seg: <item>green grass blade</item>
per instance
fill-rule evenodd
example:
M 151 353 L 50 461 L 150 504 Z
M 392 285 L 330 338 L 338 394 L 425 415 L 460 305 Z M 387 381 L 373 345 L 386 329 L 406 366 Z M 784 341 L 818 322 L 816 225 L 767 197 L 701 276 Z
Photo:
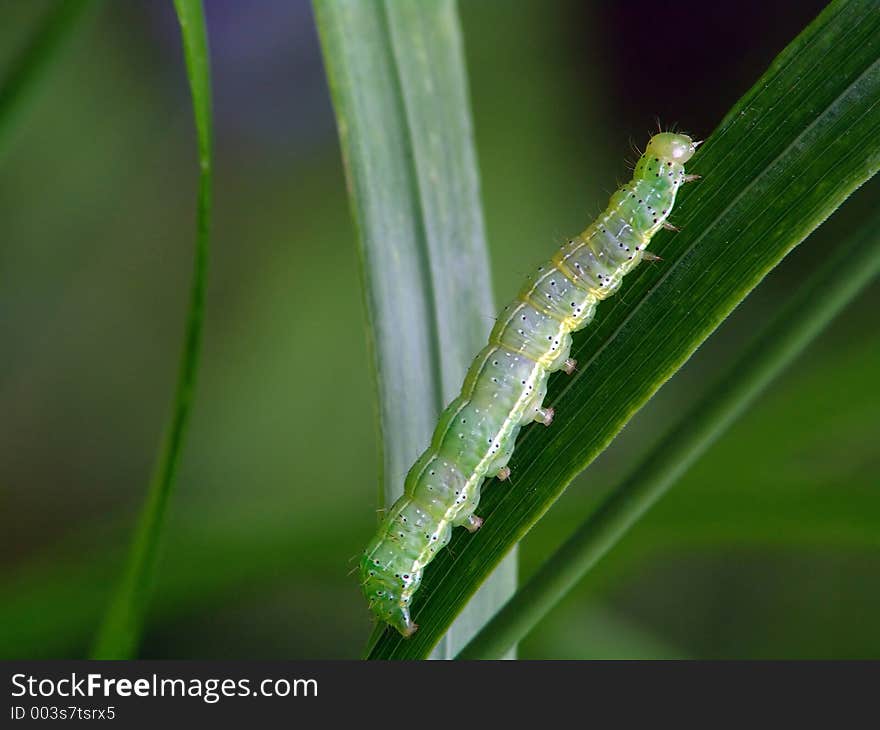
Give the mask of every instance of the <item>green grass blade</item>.
M 620 538 L 750 406 L 774 378 L 790 365 L 825 327 L 880 273 L 880 216 L 876 216 L 861 235 L 856 236 L 833 254 L 734 363 L 712 389 L 682 418 L 596 510 L 456 657 L 464 659 L 496 658 L 505 652 L 507 646 L 517 643 L 552 609 Z
M 7 143 L 10 131 L 26 104 L 28 99 L 37 87 L 41 78 L 53 61 L 57 59 L 66 42 L 72 35 L 87 10 L 97 5 L 96 0 L 57 0 L 50 8 L 26 46 L 10 68 L 0 88 L 0 153 Z
M 576 339 L 573 354 L 581 366 L 575 378 L 554 377 L 547 401 L 557 409 L 552 429 L 531 428 L 523 434 L 512 462 L 514 485 L 488 485 L 480 505 L 485 524 L 476 535 L 455 534 L 448 549 L 430 565 L 412 610 L 421 630 L 406 642 L 386 631 L 370 655 L 375 658 L 415 658 L 425 656 L 485 577 L 555 501 L 570 481 L 606 447 L 625 424 L 780 260 L 880 167 L 880 15 L 870 0 L 836 0 L 785 49 L 748 93 L 734 106 L 688 167 L 704 179 L 683 191 L 673 221 L 683 232 L 658 234 L 652 246 L 665 260 L 638 268 L 614 299 L 601 305 L 595 323 Z
M 353 2 L 344 0 L 316 0 L 314 6 L 337 118 L 358 241 L 378 396 L 382 451 L 381 499 L 388 505 L 402 493 L 405 473 L 428 443 L 440 410 L 457 394 L 469 362 L 483 342 L 494 314 L 460 30 L 455 4 L 450 0 L 426 3 L 415 0 Z M 511 558 L 447 635 L 438 655 L 451 657 L 515 589 L 515 564 Z
M 181 29 L 196 126 L 200 175 L 197 206 L 197 233 L 188 316 L 172 412 L 122 579 L 101 626 L 92 654 L 93 658 L 130 658 L 136 654 L 150 598 L 169 498 L 173 489 L 189 421 L 198 370 L 203 327 L 208 262 L 212 188 L 212 121 L 210 76 L 208 46 L 201 0 L 174 0 Z

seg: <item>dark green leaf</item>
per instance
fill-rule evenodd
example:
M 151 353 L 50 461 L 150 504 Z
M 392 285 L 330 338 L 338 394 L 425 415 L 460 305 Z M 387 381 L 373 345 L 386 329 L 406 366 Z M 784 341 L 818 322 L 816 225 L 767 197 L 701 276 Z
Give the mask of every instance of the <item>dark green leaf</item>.
M 490 485 L 480 505 L 486 523 L 476 536 L 458 534 L 428 571 L 413 609 L 421 630 L 407 642 L 387 631 L 370 655 L 375 658 L 424 657 L 486 575 L 528 531 L 576 475 L 599 454 L 622 427 L 778 262 L 842 203 L 850 193 L 878 170 L 880 155 L 880 15 L 869 0 L 839 0 L 832 3 L 779 57 L 727 116 L 688 169 L 705 177 L 682 194 L 673 219 L 683 232 L 658 236 L 654 247 L 665 259 L 657 264 L 640 266 L 614 300 L 600 307 L 595 324 L 575 341 L 574 354 L 581 368 L 576 379 L 555 378 L 548 401 L 558 410 L 553 429 L 532 428 L 523 435 L 513 461 L 514 485 Z
M 880 271 L 880 218 L 869 221 L 862 235 L 855 236 L 831 256 L 755 341 L 733 363 L 712 389 L 671 428 L 666 436 L 582 524 L 459 654 L 462 659 L 497 658 L 511 645 L 520 641 L 620 539 L 624 534 L 754 402 L 768 384 L 784 370 L 843 308 L 852 301 Z

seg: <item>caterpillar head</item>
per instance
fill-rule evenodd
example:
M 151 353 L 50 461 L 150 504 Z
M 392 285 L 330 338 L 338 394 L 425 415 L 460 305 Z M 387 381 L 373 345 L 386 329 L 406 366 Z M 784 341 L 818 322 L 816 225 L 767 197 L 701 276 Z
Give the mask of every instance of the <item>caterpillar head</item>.
M 697 145 L 688 135 L 666 132 L 652 136 L 645 151 L 645 155 L 652 156 L 674 161 L 680 164 L 686 163 L 694 154 Z

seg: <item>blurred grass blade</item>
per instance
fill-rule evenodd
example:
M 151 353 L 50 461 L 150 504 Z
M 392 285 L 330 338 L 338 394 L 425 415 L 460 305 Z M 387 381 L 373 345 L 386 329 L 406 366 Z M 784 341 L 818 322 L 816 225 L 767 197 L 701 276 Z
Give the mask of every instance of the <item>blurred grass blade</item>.
M 772 380 L 791 364 L 823 329 L 880 273 L 880 216 L 875 216 L 862 233 L 837 250 L 801 289 L 710 390 L 668 433 L 597 509 L 456 657 L 464 659 L 496 658 L 505 652 L 507 646 L 519 642 L 566 594 L 621 537 L 748 408 Z
M 439 412 L 457 394 L 469 362 L 483 344 L 494 314 L 460 29 L 453 0 L 426 3 L 415 0 L 378 1 L 316 0 L 314 4 L 335 109 L 358 239 L 371 345 L 377 382 L 382 446 L 382 499 L 387 506 L 401 494 L 408 469 L 428 443 Z M 439 648 L 439 656 L 452 656 L 512 593 L 515 586 L 515 564 L 512 556 L 449 632 Z
M 617 296 L 601 305 L 595 323 L 576 339 L 572 354 L 581 365 L 577 376 L 552 379 L 548 400 L 557 410 L 552 429 L 530 428 L 522 435 L 512 462 L 513 486 L 489 485 L 481 501 L 482 529 L 474 536 L 458 533 L 428 570 L 412 610 L 421 630 L 408 641 L 386 632 L 371 652 L 373 658 L 413 658 L 425 656 L 483 579 L 555 501 L 570 481 L 605 448 L 630 418 L 679 367 L 778 262 L 880 167 L 880 15 L 873 0 L 836 0 L 785 49 L 748 93 L 733 107 L 687 169 L 704 177 L 683 191 L 671 222 L 682 227 L 681 233 L 660 232 L 651 247 L 664 257 L 661 263 L 640 266 L 628 279 Z
M 40 79 L 51 63 L 57 59 L 66 41 L 70 38 L 88 9 L 97 6 L 97 0 L 55 0 L 25 47 L 8 72 L 0 87 L 0 152 L 4 151 L 11 129 L 26 103 L 27 99 L 36 88 Z
M 187 431 L 198 369 L 202 336 L 209 246 L 212 176 L 212 121 L 210 75 L 207 39 L 201 0 L 175 0 L 174 4 L 180 24 L 194 111 L 200 172 L 197 209 L 197 233 L 188 317 L 171 417 L 164 438 L 121 582 L 107 612 L 92 654 L 94 658 L 129 658 L 136 654 L 150 597 L 167 506 L 173 487 Z

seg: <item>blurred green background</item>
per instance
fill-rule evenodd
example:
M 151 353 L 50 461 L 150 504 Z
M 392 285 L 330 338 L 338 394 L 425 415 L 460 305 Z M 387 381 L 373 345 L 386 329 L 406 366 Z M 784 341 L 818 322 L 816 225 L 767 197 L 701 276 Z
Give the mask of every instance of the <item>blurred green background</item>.
M 335 131 L 310 5 L 303 0 L 206 0 L 217 124 L 214 244 L 202 379 L 141 656 L 153 658 L 327 658 L 359 655 L 371 621 L 350 567 L 376 525 L 377 433 L 355 249 Z M 27 107 L 1 161 L 0 327 L 6 354 L 0 364 L 0 657 L 77 657 L 85 653 L 118 575 L 170 403 L 183 326 L 194 238 L 196 167 L 193 125 L 177 28 L 170 2 L 106 3 L 81 29 Z M 880 334 L 877 323 L 880 288 L 874 285 L 701 461 L 519 648 L 521 657 L 880 657 Z M 702 138 L 823 4 L 804 0 L 657 4 L 470 0 L 460 3 L 497 300 L 508 299 L 526 272 L 602 208 L 658 119 Z M 522 574 L 530 574 L 692 399 L 825 254 L 878 206 L 880 185 L 869 183 L 781 265 L 579 479 L 521 545 Z M 0 5 L 0 62 L 7 68 L 49 3 L 5 0 Z M 668 38 L 673 51 L 658 56 L 650 41 Z M 306 358 L 318 346 L 323 354 L 319 364 Z

